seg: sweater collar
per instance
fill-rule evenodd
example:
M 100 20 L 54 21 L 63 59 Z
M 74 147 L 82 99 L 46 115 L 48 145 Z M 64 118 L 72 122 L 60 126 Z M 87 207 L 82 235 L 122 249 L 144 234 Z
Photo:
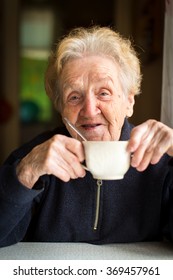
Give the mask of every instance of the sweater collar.
M 120 140 L 129 140 L 132 128 L 133 128 L 133 125 L 128 122 L 127 118 L 126 117 L 121 131 Z

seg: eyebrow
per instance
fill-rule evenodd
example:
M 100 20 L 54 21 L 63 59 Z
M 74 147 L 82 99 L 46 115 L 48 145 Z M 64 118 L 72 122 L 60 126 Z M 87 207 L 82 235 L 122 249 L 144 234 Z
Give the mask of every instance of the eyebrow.
M 67 82 L 64 82 L 63 87 L 63 91 L 68 90 L 76 90 L 76 88 L 79 88 L 80 90 L 81 86 L 80 83 L 75 83 L 71 82 L 71 84 L 69 81 L 65 81 Z M 102 78 L 101 77 L 97 77 L 96 79 L 96 77 L 92 79 L 93 81 L 94 82 L 98 84 L 102 82 L 109 84 L 111 82 L 113 85 L 113 80 L 110 76 L 106 76 Z
M 73 90 L 75 86 L 76 88 L 77 84 L 78 83 L 74 83 L 69 81 L 65 81 L 63 84 L 63 91 L 67 89 L 72 89 Z
M 105 78 L 101 78 L 96 81 L 99 83 L 103 81 L 106 82 L 110 82 L 110 80 L 113 84 L 113 81 L 111 77 L 107 76 Z
M 73 86 L 68 83 L 64 83 L 63 86 L 63 91 L 67 89 L 73 89 Z

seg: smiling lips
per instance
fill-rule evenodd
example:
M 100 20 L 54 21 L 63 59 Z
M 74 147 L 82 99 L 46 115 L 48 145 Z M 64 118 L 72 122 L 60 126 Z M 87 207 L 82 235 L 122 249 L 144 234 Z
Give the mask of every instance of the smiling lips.
M 98 124 L 85 124 L 81 125 L 81 127 L 87 130 L 90 129 L 92 129 L 101 125 L 100 123 Z

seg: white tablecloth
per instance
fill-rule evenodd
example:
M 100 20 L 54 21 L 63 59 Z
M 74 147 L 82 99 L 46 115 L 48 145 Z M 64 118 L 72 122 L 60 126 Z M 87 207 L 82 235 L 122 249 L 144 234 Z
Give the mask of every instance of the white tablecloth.
M 145 243 L 121 244 L 95 245 L 88 244 L 84 243 L 19 243 L 8 247 L 0 248 L 0 260 L 24 260 L 28 259 L 47 260 L 84 260 L 115 260 L 141 260 L 149 260 L 153 259 L 157 260 L 164 260 L 166 259 L 173 260 L 173 244 L 165 242 L 143 242 Z

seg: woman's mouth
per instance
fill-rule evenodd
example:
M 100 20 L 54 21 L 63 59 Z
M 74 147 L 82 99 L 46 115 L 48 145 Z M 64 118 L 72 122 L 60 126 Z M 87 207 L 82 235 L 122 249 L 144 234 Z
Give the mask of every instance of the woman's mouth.
M 84 124 L 80 126 L 86 130 L 94 129 L 102 124 Z
M 88 123 L 83 123 L 78 126 L 79 128 L 79 129 L 86 139 L 92 141 L 100 141 L 102 138 L 105 132 L 105 126 L 104 124 L 99 122 L 97 123 L 95 123 L 91 122 L 93 123 L 86 122 Z

